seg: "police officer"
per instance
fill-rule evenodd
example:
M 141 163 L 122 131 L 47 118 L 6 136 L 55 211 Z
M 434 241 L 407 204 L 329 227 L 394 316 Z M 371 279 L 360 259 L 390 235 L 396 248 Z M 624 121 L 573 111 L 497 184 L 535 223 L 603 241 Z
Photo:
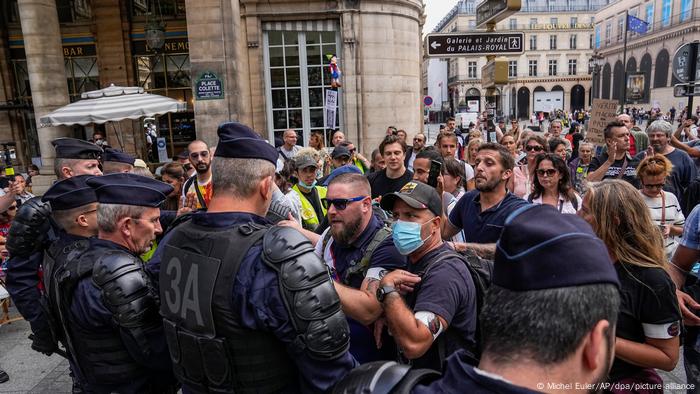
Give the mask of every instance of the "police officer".
M 98 235 L 97 220 L 97 198 L 93 189 L 86 184 L 86 179 L 92 177 L 91 175 L 81 175 L 58 181 L 42 196 L 42 201 L 49 203 L 51 207 L 51 216 L 58 230 L 57 239 L 51 243 L 43 255 L 42 267 L 43 271 L 44 297 L 46 301 L 43 305 L 45 314 L 49 319 L 53 343 L 60 341 L 71 357 L 72 350 L 70 345 L 61 334 L 56 319 L 58 312 L 55 305 L 50 302 L 52 290 L 51 283 L 53 272 L 65 262 L 66 258 L 73 248 L 68 246 L 79 241 L 89 243 L 88 238 Z M 75 388 L 81 388 L 80 379 L 75 362 L 69 358 Z
M 48 321 L 42 309 L 41 301 L 39 269 L 43 259 L 43 253 L 48 244 L 55 240 L 57 232 L 48 219 L 51 212 L 50 205 L 37 197 L 29 200 L 19 208 L 8 235 L 7 248 L 11 257 L 8 263 L 6 283 L 8 291 L 19 312 L 30 324 L 32 331 L 32 349 L 50 355 L 56 348 L 56 343 L 51 334 Z M 100 160 L 103 153 L 102 149 L 93 143 L 72 138 L 60 138 L 52 141 L 56 154 L 54 165 L 55 172 L 59 180 L 81 175 L 101 175 Z
M 434 375 L 392 363 L 377 362 L 364 365 L 351 373 L 336 387 L 335 392 L 350 393 L 372 392 L 376 386 L 388 392 L 439 393 L 463 392 L 468 393 L 538 393 L 553 385 L 594 392 L 611 387 L 604 382 L 612 363 L 615 344 L 615 331 L 620 301 L 619 280 L 605 245 L 582 219 L 574 215 L 561 215 L 555 207 L 544 205 L 531 205 L 519 209 L 509 216 L 497 245 L 492 283 L 487 294 L 480 316 L 483 352 L 478 367 L 470 365 L 465 352 L 459 351 L 447 359 L 444 375 L 436 380 Z M 406 376 L 396 384 L 400 375 Z
M 348 352 L 349 329 L 327 269 L 314 252 L 313 246 L 295 229 L 270 225 L 264 218 L 272 197 L 277 151 L 250 128 L 239 123 L 229 122 L 218 126 L 219 141 L 213 162 L 213 195 L 207 212 L 194 212 L 191 220 L 176 227 L 164 238 L 149 265 L 149 269 L 159 274 L 161 309 L 175 373 L 183 385 L 183 391 L 196 393 L 271 392 L 326 392 L 357 363 Z
M 119 173 L 123 173 L 130 172 L 134 167 L 135 158 L 129 154 L 112 148 L 106 148 L 104 152 L 102 164 L 103 164 L 103 168 L 104 174 Z
M 174 392 L 175 381 L 173 377 L 158 308 L 157 292 L 143 267 L 143 263 L 138 256 L 149 249 L 157 234 L 161 233 L 159 206 L 172 191 L 172 187 L 162 182 L 138 175 L 120 173 L 90 178 L 85 182 L 95 190 L 99 204 L 97 211 L 98 237 L 87 242 L 79 241 L 65 248 L 70 250 L 61 265 L 55 266 L 50 278 L 51 303 L 55 305 L 61 330 L 60 335 L 65 338 L 78 369 L 85 391 L 100 393 L 125 392 L 151 393 Z

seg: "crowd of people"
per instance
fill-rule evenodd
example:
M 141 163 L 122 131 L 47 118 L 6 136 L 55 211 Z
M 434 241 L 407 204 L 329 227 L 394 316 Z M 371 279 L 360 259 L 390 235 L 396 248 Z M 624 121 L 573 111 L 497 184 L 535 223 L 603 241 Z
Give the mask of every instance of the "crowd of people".
M 494 142 L 484 122 L 462 131 L 451 118 L 432 144 L 425 135 L 389 127 L 380 145 L 365 157 L 342 131 L 335 131 L 328 142 L 322 133 L 311 134 L 308 147 L 299 146 L 296 130 L 287 130 L 276 148 L 243 123 L 220 124 L 215 147 L 197 139 L 183 153 L 151 174 L 134 156 L 90 142 L 69 138 L 55 139 L 57 181 L 42 197 L 33 197 L 21 176 L 12 179 L 0 201 L 0 234 L 6 237 L 5 283 L 15 305 L 32 327 L 32 349 L 48 355 L 58 353 L 68 358 L 75 392 L 224 392 L 371 392 L 378 387 L 397 392 L 529 393 L 569 387 L 590 391 L 660 393 L 665 390 L 658 370 L 674 370 L 682 348 L 690 393 L 700 385 L 698 336 L 700 297 L 695 265 L 700 256 L 699 147 L 695 146 L 697 117 L 682 120 L 677 128 L 661 118 L 642 127 L 626 112 L 604 128 L 605 147 L 588 143 L 582 123 L 551 120 L 545 132 L 522 128 L 518 121 L 496 121 Z

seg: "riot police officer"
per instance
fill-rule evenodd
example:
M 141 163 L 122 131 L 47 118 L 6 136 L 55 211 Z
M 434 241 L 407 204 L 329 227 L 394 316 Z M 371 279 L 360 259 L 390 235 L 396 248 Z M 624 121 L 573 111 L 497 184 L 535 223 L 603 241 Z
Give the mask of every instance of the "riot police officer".
M 50 355 L 55 351 L 57 345 L 52 336 L 47 318 L 42 308 L 39 271 L 43 258 L 44 251 L 48 244 L 56 239 L 56 230 L 48 218 L 51 213 L 51 206 L 37 197 L 26 202 L 19 208 L 8 235 L 7 248 L 10 253 L 6 279 L 7 289 L 18 310 L 30 324 L 32 332 L 32 349 Z M 55 173 L 60 180 L 80 175 L 101 175 L 100 164 L 102 149 L 93 143 L 72 138 L 60 138 L 52 141 L 56 154 L 54 165 Z
M 61 330 L 60 335 L 65 338 L 82 379 L 83 386 L 87 392 L 106 393 L 118 392 L 157 393 L 174 391 L 175 387 L 161 320 L 158 311 L 157 291 L 143 268 L 143 263 L 138 256 L 149 249 L 157 234 L 161 232 L 159 206 L 173 189 L 163 182 L 132 174 L 120 173 L 88 178 L 87 184 L 95 190 L 99 204 L 97 211 L 98 237 L 85 242 L 81 241 L 71 244 L 63 263 L 52 271 L 48 286 L 51 291 L 51 303 L 55 305 Z
M 219 141 L 213 161 L 213 196 L 206 212 L 193 213 L 191 220 L 175 228 L 166 236 L 148 266 L 160 275 L 161 313 L 176 375 L 183 385 L 183 391 L 196 393 L 271 392 L 326 392 L 357 363 L 348 352 L 349 329 L 326 267 L 314 252 L 313 245 L 297 230 L 287 227 L 272 226 L 264 218 L 272 197 L 277 151 L 250 128 L 239 123 L 228 122 L 218 126 Z

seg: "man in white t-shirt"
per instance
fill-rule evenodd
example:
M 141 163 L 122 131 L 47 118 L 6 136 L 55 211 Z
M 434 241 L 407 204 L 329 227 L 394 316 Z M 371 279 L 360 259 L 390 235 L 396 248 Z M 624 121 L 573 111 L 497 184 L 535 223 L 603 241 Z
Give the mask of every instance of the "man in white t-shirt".
M 279 171 L 281 170 L 286 162 L 293 159 L 301 148 L 302 146 L 296 145 L 298 137 L 296 131 L 292 129 L 289 129 L 284 132 L 283 137 L 284 144 L 277 148 L 279 155 L 276 166 L 276 170 Z

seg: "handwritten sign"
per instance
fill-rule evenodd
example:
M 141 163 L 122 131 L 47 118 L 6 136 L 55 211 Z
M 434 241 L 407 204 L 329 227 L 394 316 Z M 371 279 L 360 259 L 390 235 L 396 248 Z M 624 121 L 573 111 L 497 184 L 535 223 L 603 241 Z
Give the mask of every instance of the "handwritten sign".
M 325 108 L 325 128 L 330 129 L 335 129 L 336 123 L 336 118 L 338 97 L 338 93 L 336 90 L 326 89 Z
M 595 145 L 601 146 L 605 144 L 604 133 L 604 129 L 608 123 L 615 120 L 617 116 L 617 110 L 619 104 L 617 100 L 593 99 L 591 115 L 588 126 L 587 141 Z

